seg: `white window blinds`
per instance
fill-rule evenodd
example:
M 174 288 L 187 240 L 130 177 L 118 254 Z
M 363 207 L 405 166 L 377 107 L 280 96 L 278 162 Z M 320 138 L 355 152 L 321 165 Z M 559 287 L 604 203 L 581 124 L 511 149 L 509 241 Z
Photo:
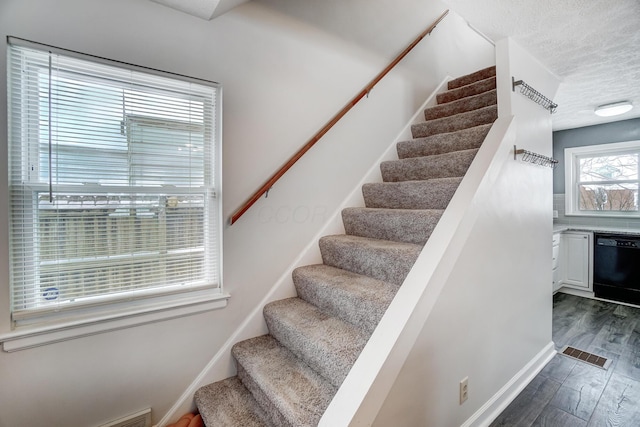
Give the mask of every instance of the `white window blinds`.
M 219 121 L 219 90 L 218 85 L 77 55 L 10 39 L 8 67 L 11 286 L 12 317 L 15 322 L 61 311 L 209 288 L 220 289 Z

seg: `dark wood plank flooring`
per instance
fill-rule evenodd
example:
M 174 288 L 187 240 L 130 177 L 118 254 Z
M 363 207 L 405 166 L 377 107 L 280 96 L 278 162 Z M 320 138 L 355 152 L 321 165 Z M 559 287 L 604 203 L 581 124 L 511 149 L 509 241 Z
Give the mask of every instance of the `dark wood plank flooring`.
M 611 366 L 606 370 L 557 354 L 534 379 L 491 425 L 509 427 L 636 427 L 640 426 L 640 308 L 631 307 L 579 297 L 557 292 L 553 302 L 553 339 L 559 351 L 567 345 L 611 359 Z

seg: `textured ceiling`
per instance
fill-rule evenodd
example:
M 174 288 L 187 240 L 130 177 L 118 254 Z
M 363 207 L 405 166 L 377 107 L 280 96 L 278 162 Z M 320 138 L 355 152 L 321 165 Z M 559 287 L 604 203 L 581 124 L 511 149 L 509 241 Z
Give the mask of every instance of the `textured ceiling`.
M 562 80 L 554 100 L 559 106 L 553 117 L 554 130 L 567 129 L 614 121 L 640 117 L 640 0 L 631 0 L 442 0 L 476 28 L 494 40 L 509 36 L 535 56 Z M 623 100 L 633 101 L 634 107 L 629 113 L 611 118 L 601 118 L 592 113 L 596 106 Z

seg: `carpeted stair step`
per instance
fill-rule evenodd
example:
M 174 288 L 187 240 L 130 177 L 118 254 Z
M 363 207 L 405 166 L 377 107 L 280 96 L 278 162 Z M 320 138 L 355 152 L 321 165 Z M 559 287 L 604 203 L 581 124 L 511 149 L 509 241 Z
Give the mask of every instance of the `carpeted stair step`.
M 491 128 L 492 124 L 486 124 L 453 132 L 438 134 L 423 138 L 419 138 L 407 141 L 402 141 L 397 144 L 397 152 L 400 159 L 415 157 L 419 157 L 469 149 L 479 148 Z
M 244 427 L 272 427 L 265 413 L 257 402 L 236 376 L 202 387 L 195 393 L 194 400 L 205 426 Z
M 467 112 L 458 114 L 454 116 L 442 118 L 414 124 L 411 126 L 411 130 L 413 138 L 427 137 L 433 135 L 443 133 L 453 132 L 485 124 L 492 123 L 497 119 L 497 106 L 494 105 Z
M 298 267 L 293 273 L 293 281 L 299 297 L 312 304 L 324 311 L 359 327 L 369 335 L 373 332 L 397 291 L 398 285 L 374 279 L 370 277 L 322 264 Z
M 370 183 L 364 184 L 362 189 L 366 207 L 375 208 L 406 209 L 445 209 L 458 187 L 462 178 L 457 177 L 453 178 L 444 178 L 422 181 L 387 182 L 379 183 Z
M 340 386 L 370 336 L 359 328 L 338 318 L 299 298 L 289 298 L 267 304 L 264 309 L 264 315 L 270 334 L 297 356 L 336 387 Z
M 424 114 L 425 120 L 430 120 L 442 118 L 488 106 L 497 104 L 497 91 L 494 89 L 480 94 L 460 99 L 447 103 L 438 105 L 425 109 Z
M 271 423 L 279 427 L 284 426 L 291 427 L 316 426 L 329 403 L 335 394 L 336 388 L 268 334 L 237 343 L 232 347 L 232 353 L 237 363 L 238 377 L 264 410 Z
M 333 235 L 320 238 L 319 245 L 324 265 L 325 264 L 399 285 L 403 282 L 423 247 L 419 245 L 346 235 Z
M 456 78 L 448 82 L 448 89 L 454 89 L 471 84 L 475 82 L 496 76 L 496 66 L 491 66 L 486 68 L 467 75 Z
M 428 239 L 444 211 L 440 210 L 389 209 L 373 208 L 346 208 L 341 212 L 346 234 L 364 237 L 423 245 Z
M 438 104 L 442 104 L 454 101 L 459 99 L 468 97 L 492 90 L 496 88 L 496 77 L 489 77 L 489 78 L 482 80 L 437 94 L 436 99 Z
M 462 177 L 469 167 L 478 151 L 478 148 L 435 155 L 382 162 L 380 166 L 383 180 L 385 182 L 392 182 L 422 180 L 451 177 Z

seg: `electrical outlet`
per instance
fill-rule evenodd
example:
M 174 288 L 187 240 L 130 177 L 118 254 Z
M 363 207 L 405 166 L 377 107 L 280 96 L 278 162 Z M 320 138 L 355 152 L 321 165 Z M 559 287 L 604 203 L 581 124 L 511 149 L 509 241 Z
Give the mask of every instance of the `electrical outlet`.
M 468 398 L 468 377 L 464 377 L 460 382 L 459 387 L 459 398 L 460 404 L 463 404 Z

